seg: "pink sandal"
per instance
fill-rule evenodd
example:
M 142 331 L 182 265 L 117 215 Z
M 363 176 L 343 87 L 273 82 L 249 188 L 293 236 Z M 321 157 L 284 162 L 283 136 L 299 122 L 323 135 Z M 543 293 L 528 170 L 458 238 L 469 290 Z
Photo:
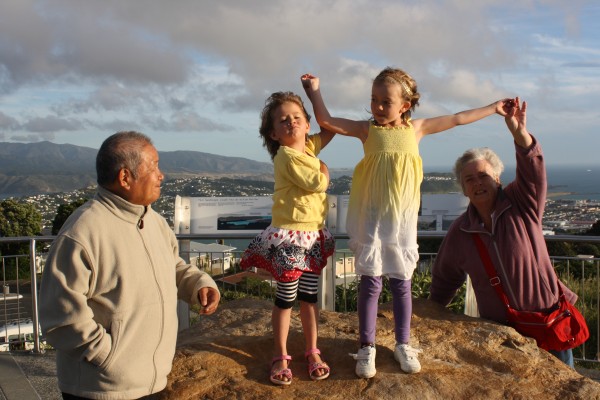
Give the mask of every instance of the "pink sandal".
M 290 385 L 292 381 L 292 371 L 288 368 L 274 369 L 273 364 L 278 361 L 288 361 L 288 367 L 292 359 L 292 357 L 288 355 L 280 355 L 282 356 L 277 356 L 272 359 L 272 365 L 271 363 L 272 368 L 270 374 L 270 381 L 277 385 Z M 282 376 L 287 378 L 287 381 L 283 380 L 277 379 L 278 376 Z
M 330 373 L 330 368 L 327 363 L 323 362 L 316 362 L 308 363 L 308 374 L 311 379 L 316 381 L 325 379 L 329 377 Z M 308 362 L 308 357 L 313 354 L 321 355 L 320 349 L 312 349 L 305 352 L 305 357 Z M 325 370 L 324 374 L 320 376 L 314 375 L 312 374 L 319 369 Z

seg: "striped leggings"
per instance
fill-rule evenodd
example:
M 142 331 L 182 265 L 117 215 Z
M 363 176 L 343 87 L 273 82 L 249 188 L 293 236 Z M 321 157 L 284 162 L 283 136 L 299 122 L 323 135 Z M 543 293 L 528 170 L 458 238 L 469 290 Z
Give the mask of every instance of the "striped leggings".
M 305 271 L 297 280 L 289 282 L 277 282 L 275 304 L 278 308 L 285 309 L 292 308 L 296 299 L 309 303 L 317 303 L 318 285 L 319 275 Z

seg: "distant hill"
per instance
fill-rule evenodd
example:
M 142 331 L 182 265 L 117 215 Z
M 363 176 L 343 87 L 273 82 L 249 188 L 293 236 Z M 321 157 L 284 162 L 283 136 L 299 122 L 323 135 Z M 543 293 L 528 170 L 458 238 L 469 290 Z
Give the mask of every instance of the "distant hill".
M 97 149 L 67 144 L 57 144 L 45 141 L 34 143 L 0 143 L 0 197 L 33 195 L 34 194 L 70 191 L 96 184 L 95 160 Z M 252 176 L 256 179 L 272 179 L 272 164 L 238 157 L 229 157 L 194 151 L 173 151 L 171 152 L 159 152 L 161 169 L 168 179 L 195 175 L 212 176 L 231 176 L 235 177 Z

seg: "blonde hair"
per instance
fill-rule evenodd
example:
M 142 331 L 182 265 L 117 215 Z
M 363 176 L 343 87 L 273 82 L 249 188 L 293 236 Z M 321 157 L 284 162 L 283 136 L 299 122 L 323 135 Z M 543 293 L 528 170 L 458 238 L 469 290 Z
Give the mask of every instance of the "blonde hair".
M 271 134 L 273 130 L 273 113 L 278 107 L 285 103 L 293 103 L 299 106 L 308 122 L 310 121 L 310 116 L 307 111 L 302 100 L 299 96 L 292 92 L 286 91 L 288 92 L 276 92 L 270 95 L 267 99 L 264 107 L 260 114 L 261 122 L 259 133 L 263 140 L 263 145 L 267 150 L 271 156 L 272 160 L 275 156 L 280 146 L 279 142 L 271 138 Z
M 406 122 L 410 119 L 411 114 L 419 104 L 420 94 L 418 93 L 416 81 L 407 73 L 400 69 L 387 67 L 377 75 L 373 81 L 374 84 L 395 84 L 400 86 L 403 99 L 410 102 L 411 105 L 409 109 L 403 113 L 401 117 L 404 122 Z

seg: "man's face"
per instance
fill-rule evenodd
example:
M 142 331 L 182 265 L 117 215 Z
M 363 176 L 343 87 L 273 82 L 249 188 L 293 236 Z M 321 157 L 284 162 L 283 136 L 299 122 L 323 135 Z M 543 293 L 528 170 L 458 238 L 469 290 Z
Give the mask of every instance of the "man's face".
M 150 144 L 144 146 L 141 152 L 141 156 L 142 160 L 138 168 L 137 174 L 137 178 L 131 178 L 129 183 L 130 187 L 126 200 L 134 204 L 147 206 L 154 202 L 160 197 L 161 185 L 164 176 L 159 168 L 159 158 L 157 150 Z

